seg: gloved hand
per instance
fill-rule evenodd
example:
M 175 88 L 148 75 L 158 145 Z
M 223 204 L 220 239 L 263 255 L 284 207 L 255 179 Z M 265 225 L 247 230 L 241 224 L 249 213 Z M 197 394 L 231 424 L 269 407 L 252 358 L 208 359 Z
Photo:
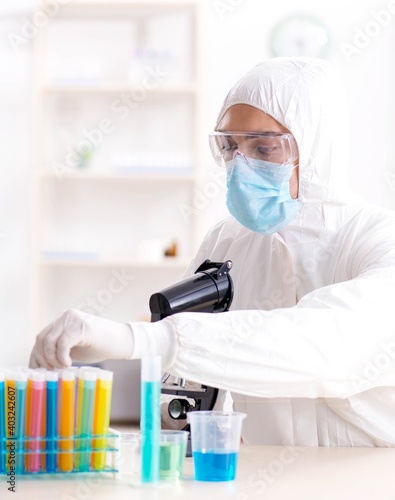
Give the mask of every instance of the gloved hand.
M 49 369 L 56 367 L 61 368 L 70 366 L 73 360 L 85 363 L 92 363 L 102 361 L 106 359 L 131 359 L 134 345 L 133 338 L 133 333 L 130 325 L 107 320 L 75 309 L 71 309 L 64 312 L 60 317 L 50 324 L 38 335 L 30 357 L 29 365 L 33 368 L 42 367 Z

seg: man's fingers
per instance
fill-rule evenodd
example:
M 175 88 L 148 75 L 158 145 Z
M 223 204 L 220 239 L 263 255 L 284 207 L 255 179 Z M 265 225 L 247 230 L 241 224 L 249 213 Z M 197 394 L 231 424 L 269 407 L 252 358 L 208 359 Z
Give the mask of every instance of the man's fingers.
M 66 334 L 60 338 L 56 347 L 56 357 L 60 364 L 65 367 L 71 366 L 72 362 L 70 353 L 76 342 L 76 339 L 71 338 Z
M 43 335 L 41 340 L 42 344 L 42 349 L 38 350 L 42 353 L 48 364 L 53 365 L 51 366 L 62 368 L 64 366 L 57 356 L 57 344 L 62 336 L 64 330 L 63 325 L 63 321 L 60 319 L 53 323 L 52 328 Z
M 36 352 L 35 352 L 31 354 L 29 362 L 29 367 L 32 368 L 45 368 L 51 370 L 53 369 L 53 366 L 52 366 L 48 363 L 47 362 L 43 356 Z
M 37 362 L 35 353 L 32 353 L 29 360 L 29 367 L 35 369 L 40 367 L 38 361 Z
M 32 368 L 44 367 L 47 368 L 50 364 L 46 362 L 44 354 L 44 341 L 46 336 L 52 327 L 53 323 L 44 328 L 36 338 L 36 341 L 30 357 L 29 366 Z
M 72 309 L 66 311 L 57 319 L 42 330 L 36 338 L 36 342 L 31 355 L 30 362 L 30 367 L 43 367 L 51 369 L 55 367 L 62 368 L 71 366 L 72 362 L 71 356 L 71 352 L 73 348 L 78 352 L 80 348 L 89 347 L 88 336 L 86 331 L 86 322 L 91 321 L 91 315 Z
M 71 360 L 69 354 L 70 348 L 78 341 L 81 334 L 81 321 L 75 313 L 71 310 L 64 313 L 52 324 L 50 328 L 45 329 L 40 336 L 42 335 L 43 349 L 42 348 L 43 354 L 47 362 L 55 367 L 63 368 L 71 365 Z M 64 352 L 65 349 L 69 349 L 67 353 Z
M 65 366 L 70 366 L 72 363 L 71 354 L 71 350 L 75 347 L 84 345 L 83 334 L 83 326 L 81 323 L 77 329 L 76 327 L 76 323 L 74 323 L 70 329 L 70 325 L 67 325 L 61 336 L 57 340 L 55 355 L 58 362 Z

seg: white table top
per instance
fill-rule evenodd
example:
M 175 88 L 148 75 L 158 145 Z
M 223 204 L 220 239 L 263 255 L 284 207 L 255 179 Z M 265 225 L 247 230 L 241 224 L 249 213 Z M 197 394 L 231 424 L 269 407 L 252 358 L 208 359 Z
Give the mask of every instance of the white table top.
M 258 499 L 281 500 L 395 500 L 395 448 L 318 448 L 241 446 L 236 481 L 216 483 L 193 481 L 193 463 L 191 458 L 186 459 L 184 471 L 184 479 L 171 483 L 162 481 L 158 486 L 132 486 L 127 478 L 102 477 L 91 474 L 54 478 L 47 476 L 18 476 L 16 483 L 16 495 L 6 490 L 8 486 L 3 475 L 0 481 L 0 499 L 19 497 L 25 500 L 82 500 L 86 499 L 141 500 L 171 500 L 181 498 L 191 500 L 253 500 Z

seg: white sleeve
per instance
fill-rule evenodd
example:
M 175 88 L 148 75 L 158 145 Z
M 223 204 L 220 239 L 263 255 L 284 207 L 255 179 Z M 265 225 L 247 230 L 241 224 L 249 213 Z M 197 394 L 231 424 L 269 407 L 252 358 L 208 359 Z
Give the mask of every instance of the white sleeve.
M 395 321 L 393 316 L 395 281 L 395 268 L 370 270 L 354 279 L 318 289 L 308 294 L 294 307 L 269 311 L 257 310 L 241 310 L 217 314 L 199 313 L 181 313 L 156 323 L 132 323 L 136 344 L 135 357 L 151 354 L 161 354 L 164 361 L 163 369 L 169 371 L 174 375 L 211 386 L 252 396 L 271 397 L 333 397 L 344 398 L 374 387 L 395 385 Z

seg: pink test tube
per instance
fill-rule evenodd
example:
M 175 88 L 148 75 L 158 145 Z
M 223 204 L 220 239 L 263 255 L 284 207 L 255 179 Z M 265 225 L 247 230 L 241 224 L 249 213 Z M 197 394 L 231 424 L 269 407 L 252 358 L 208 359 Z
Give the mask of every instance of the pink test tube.
M 42 422 L 44 405 L 45 385 L 45 373 L 41 371 L 36 371 L 32 370 L 29 375 L 29 377 L 32 381 L 31 408 L 30 414 L 29 433 L 30 447 L 29 445 L 30 452 L 28 455 L 28 472 L 39 472 L 41 467 L 41 438 L 43 437 L 42 430 Z

